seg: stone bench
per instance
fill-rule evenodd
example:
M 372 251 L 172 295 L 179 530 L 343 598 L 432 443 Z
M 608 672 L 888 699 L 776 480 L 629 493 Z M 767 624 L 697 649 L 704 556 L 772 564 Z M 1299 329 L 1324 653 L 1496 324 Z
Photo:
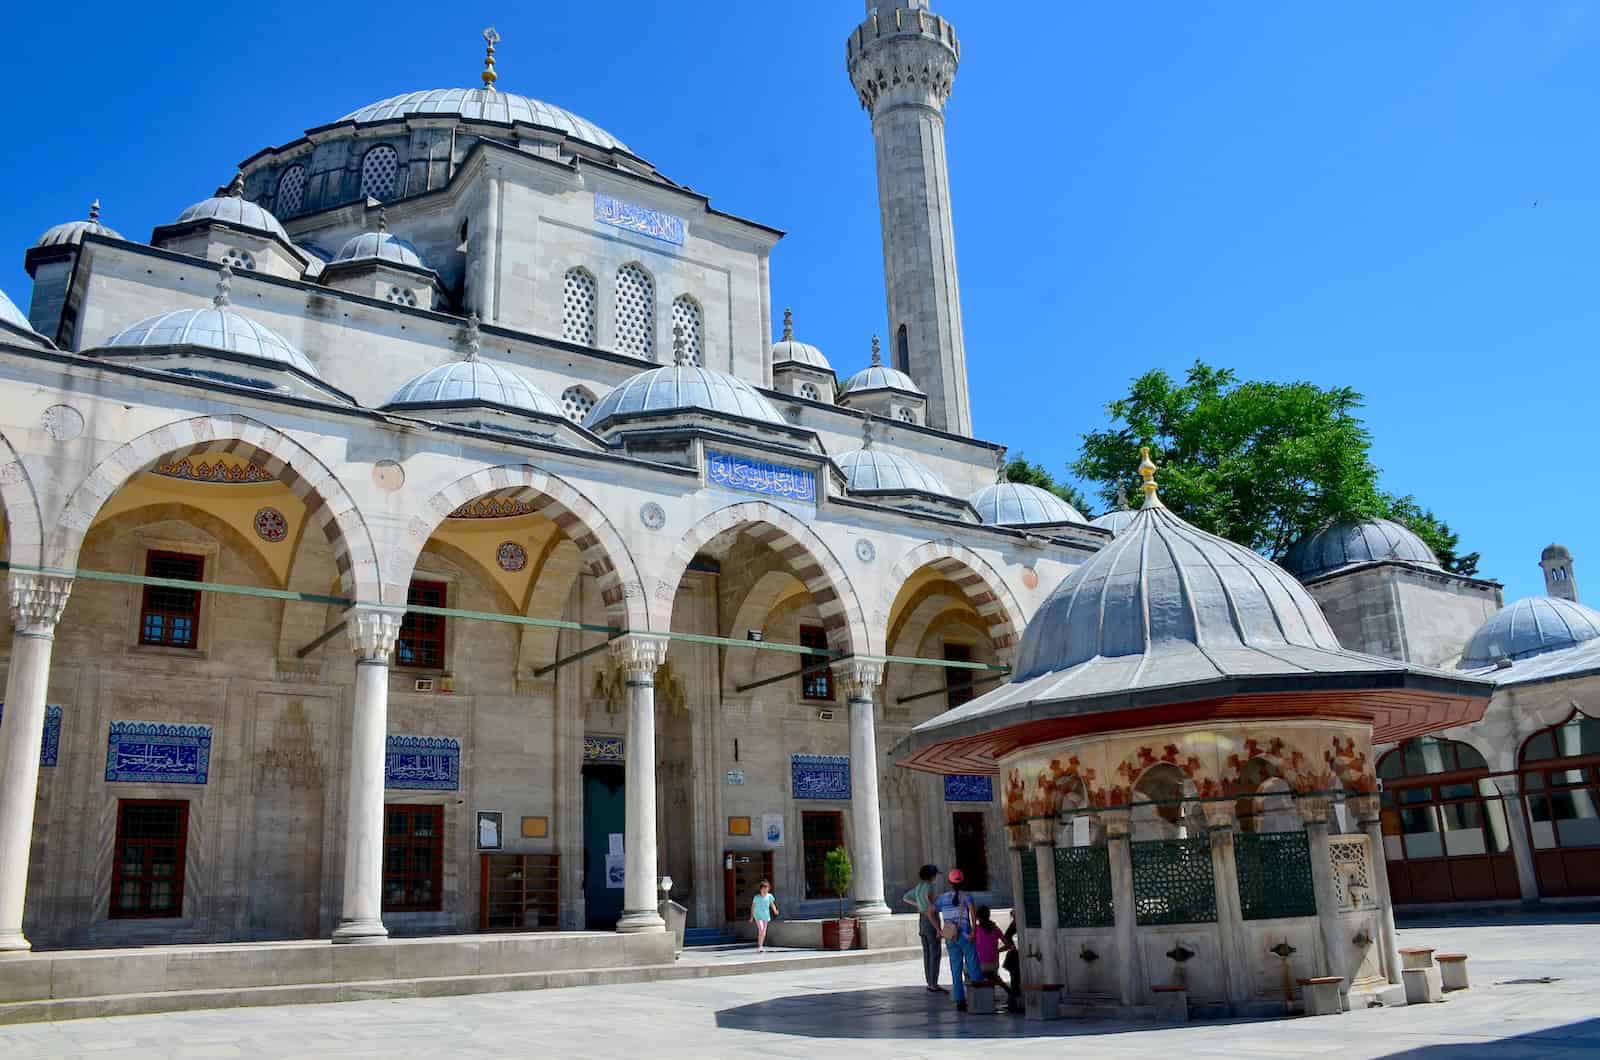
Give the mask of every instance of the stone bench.
M 1433 955 L 1435 951 L 1431 948 L 1414 947 L 1412 948 L 1402 948 L 1398 951 L 1402 961 L 1402 970 L 1411 969 L 1421 969 L 1434 967 Z
M 1340 987 L 1343 982 L 1343 976 L 1324 976 L 1298 979 L 1298 983 L 1302 988 L 1302 999 L 1305 1014 L 1309 1016 L 1332 1015 L 1342 1014 L 1343 1008 L 1340 993 Z
M 1441 977 L 1442 989 L 1448 991 L 1468 989 L 1470 985 L 1468 974 L 1468 955 L 1461 953 L 1438 954 L 1436 958 Z
M 1402 969 L 1405 996 L 1407 1005 L 1439 1002 L 1443 999 L 1439 969 L 1430 965 L 1426 967 L 1408 967 Z
M 1188 1021 L 1187 987 L 1180 984 L 1175 985 L 1153 985 L 1151 989 L 1153 993 L 1157 1018 L 1163 1022 L 1183 1023 Z
M 1060 995 L 1063 984 L 1025 984 L 1023 988 L 1025 1007 L 1025 1018 L 1031 1020 L 1055 1020 L 1060 1018 Z
M 966 996 L 969 1003 L 969 1012 L 976 1014 L 993 1015 L 995 1011 L 995 989 L 1000 985 L 998 981 L 985 977 L 966 985 Z

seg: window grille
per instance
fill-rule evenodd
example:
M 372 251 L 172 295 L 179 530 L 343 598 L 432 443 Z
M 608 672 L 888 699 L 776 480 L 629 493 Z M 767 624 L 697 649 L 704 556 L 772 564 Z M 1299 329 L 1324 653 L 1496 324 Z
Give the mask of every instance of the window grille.
M 186 851 L 188 801 L 119 800 L 116 842 L 109 915 L 114 918 L 181 917 Z
M 627 264 L 618 271 L 616 282 L 616 346 L 620 352 L 646 359 L 655 359 L 655 325 L 654 284 L 649 274 L 638 264 Z
M 385 829 L 382 912 L 436 911 L 442 909 L 443 805 L 390 804 L 385 806 Z
M 143 590 L 140 630 L 140 644 L 194 649 L 197 645 L 201 598 L 199 590 L 152 585 L 146 585 Z M 146 573 L 147 577 L 203 581 L 204 557 L 173 552 L 152 550 L 147 554 Z
M 703 313 L 697 302 L 688 296 L 680 296 L 673 301 L 672 312 L 673 333 L 676 341 L 680 334 L 680 329 L 687 363 L 698 366 L 703 365 Z
M 443 668 L 444 662 L 446 620 L 444 616 L 408 611 L 403 618 L 395 649 L 396 662 L 398 666 L 435 669 Z M 446 585 L 442 582 L 413 580 L 408 590 L 408 603 L 441 608 L 446 607 Z
M 563 337 L 568 341 L 592 347 L 595 339 L 596 299 L 596 285 L 594 277 L 584 268 L 572 268 L 565 275 L 563 293 Z
M 1114 911 L 1107 846 L 1059 846 L 1055 848 L 1058 926 L 1062 928 L 1108 927 L 1114 925 Z
M 815 385 L 809 382 L 805 382 L 800 385 L 799 394 L 802 398 L 814 401 L 821 401 L 820 393 Z
M 916 417 L 914 412 L 909 408 L 902 406 L 897 408 L 896 417 L 899 421 L 914 424 L 916 423 Z
M 595 395 L 582 386 L 571 386 L 561 393 L 561 403 L 564 414 L 576 423 L 582 423 L 594 406 L 596 399 Z
M 389 302 L 414 307 L 418 305 L 414 292 L 409 289 L 391 285 L 385 297 Z
M 386 144 L 373 147 L 363 157 L 361 172 L 361 194 L 382 201 L 387 201 L 395 196 L 398 171 L 398 157 L 395 148 Z
M 306 171 L 302 165 L 293 165 L 286 170 L 279 179 L 274 212 L 281 219 L 297 214 L 302 209 L 306 182 Z
M 1041 919 L 1039 899 L 1039 880 L 1034 848 L 1023 849 L 1020 855 L 1023 896 L 1024 928 L 1037 929 L 1041 926 Z
M 1246 920 L 1316 916 L 1316 910 L 1308 841 L 1305 831 L 1240 833 L 1234 838 L 1234 855 L 1242 917 Z
M 1133 874 L 1136 920 L 1139 925 L 1196 923 L 1214 923 L 1217 918 L 1214 882 L 1209 837 L 1130 842 Z
M 221 256 L 222 263 L 227 264 L 233 271 L 254 271 L 256 267 L 256 261 L 250 253 L 242 249 L 234 247 L 228 247 L 223 252 Z

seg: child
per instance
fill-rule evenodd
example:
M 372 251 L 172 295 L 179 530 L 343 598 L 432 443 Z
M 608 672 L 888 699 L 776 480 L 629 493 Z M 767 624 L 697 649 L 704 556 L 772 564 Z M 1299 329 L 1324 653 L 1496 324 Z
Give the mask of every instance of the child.
M 1022 1012 L 1024 1007 L 1021 999 L 1020 984 L 1020 951 L 1016 943 L 1017 923 L 1015 915 L 1005 932 L 1002 943 L 1003 955 L 1003 966 L 1010 982 L 1006 987 L 1008 995 L 1008 1010 L 1012 1012 Z
M 981 983 L 975 984 L 981 989 L 991 989 L 998 983 L 999 953 L 1003 940 L 1001 931 L 992 920 L 991 909 L 985 905 L 977 905 L 975 911 L 974 942 L 983 979 Z
M 759 893 L 752 898 L 751 919 L 757 924 L 758 942 L 758 953 L 764 952 L 765 939 L 770 921 L 779 913 L 774 896 L 771 892 L 771 882 L 763 878 L 759 885 Z

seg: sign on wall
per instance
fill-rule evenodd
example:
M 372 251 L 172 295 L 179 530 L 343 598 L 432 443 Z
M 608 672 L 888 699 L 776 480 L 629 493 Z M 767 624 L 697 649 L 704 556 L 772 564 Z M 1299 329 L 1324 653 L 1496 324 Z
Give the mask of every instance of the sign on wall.
M 39 765 L 43 767 L 55 767 L 58 761 L 62 716 L 62 707 L 50 704 L 46 709 L 45 723 L 42 738 Z M 0 701 L 0 724 L 3 724 L 4 704 Z
M 385 788 L 396 790 L 440 790 L 453 791 L 459 789 L 461 752 L 459 741 L 453 738 L 433 736 L 388 735 L 386 743 Z
M 680 246 L 686 241 L 686 223 L 683 219 L 665 212 L 622 201 L 601 193 L 596 193 L 594 199 L 594 219 L 603 224 L 644 235 L 654 239 Z
M 792 755 L 792 796 L 796 799 L 849 800 L 851 796 L 850 763 L 848 756 L 817 755 Z
M 992 777 L 985 775 L 945 775 L 944 780 L 944 797 L 946 802 L 992 802 L 993 796 Z
M 211 726 L 112 721 L 109 729 L 107 762 L 105 776 L 106 782 L 138 782 L 205 785 L 208 779 L 212 732 Z
M 772 463 L 737 454 L 707 449 L 707 477 L 709 484 L 725 488 L 811 503 L 816 503 L 816 476 L 810 469 Z
M 608 762 L 621 763 L 625 761 L 625 746 L 624 737 L 584 734 L 583 758 L 585 762 Z
M 768 847 L 783 847 L 783 815 L 776 813 L 762 814 L 762 838 Z

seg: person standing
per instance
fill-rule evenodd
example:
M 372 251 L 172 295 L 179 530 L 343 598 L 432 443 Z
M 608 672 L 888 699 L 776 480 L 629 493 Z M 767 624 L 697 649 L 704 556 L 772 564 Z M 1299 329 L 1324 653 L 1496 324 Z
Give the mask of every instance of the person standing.
M 758 953 L 764 952 L 765 940 L 770 921 L 778 914 L 775 897 L 771 892 L 771 882 L 763 878 L 759 885 L 758 894 L 752 898 L 751 909 L 751 919 L 757 925 L 758 943 Z
M 919 882 L 903 896 L 903 902 L 915 908 L 919 918 L 919 938 L 922 949 L 927 992 L 947 992 L 938 983 L 942 955 L 938 913 L 934 906 L 934 893 L 939 874 L 938 866 L 926 863 L 919 871 Z
M 951 889 L 938 897 L 935 905 L 942 919 L 941 932 L 945 940 L 951 966 L 952 992 L 958 1011 L 968 1011 L 965 993 L 965 981 L 977 982 L 982 979 L 982 972 L 979 966 L 973 938 L 974 907 L 971 895 L 963 891 L 964 875 L 959 868 L 951 868 L 946 877 Z

